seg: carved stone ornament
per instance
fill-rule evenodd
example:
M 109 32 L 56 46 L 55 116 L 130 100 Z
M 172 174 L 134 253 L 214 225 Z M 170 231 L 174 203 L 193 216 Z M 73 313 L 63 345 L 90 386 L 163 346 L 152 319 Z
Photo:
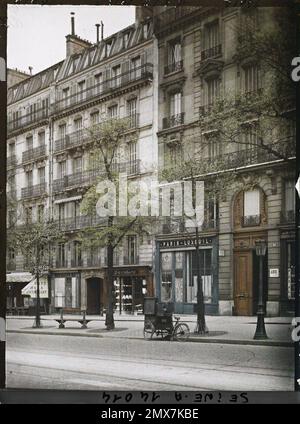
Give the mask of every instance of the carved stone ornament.
M 28 172 L 33 170 L 33 164 L 31 163 L 24 166 L 25 173 L 26 172 Z
M 46 164 L 45 160 L 39 160 L 41 161 L 37 161 L 36 166 L 37 168 L 41 168 L 46 166 Z
M 58 155 L 56 159 L 58 163 L 59 162 L 62 162 L 66 160 L 67 160 L 67 154 L 65 153 L 61 153 L 63 154 Z

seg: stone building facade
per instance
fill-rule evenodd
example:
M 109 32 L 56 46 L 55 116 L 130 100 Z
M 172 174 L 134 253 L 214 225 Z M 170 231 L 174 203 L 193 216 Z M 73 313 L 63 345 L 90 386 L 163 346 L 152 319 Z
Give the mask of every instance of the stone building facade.
M 270 315 L 284 315 L 293 311 L 295 253 L 294 174 L 294 133 L 291 127 L 291 148 L 285 161 L 268 152 L 252 149 L 256 135 L 251 131 L 245 132 L 251 143 L 242 149 L 235 143 L 223 143 L 209 116 L 217 97 L 258 94 L 264 83 L 255 59 L 236 59 L 237 43 L 234 29 L 244 16 L 240 8 L 215 9 L 208 7 L 169 7 L 159 6 L 151 8 L 136 7 L 136 23 L 112 36 L 93 44 L 76 36 L 73 20 L 71 34 L 66 37 L 66 59 L 33 76 L 20 75 L 20 81 L 8 89 L 8 195 L 18 199 L 18 220 L 33 220 L 48 209 L 69 240 L 57 246 L 49 278 L 49 294 L 52 311 L 62 306 L 73 313 L 85 307 L 88 313 L 98 313 L 106 303 L 106 250 L 84 251 L 77 240 L 77 231 L 88 225 L 99 225 L 93 218 L 80 215 L 79 207 L 85 189 L 93 183 L 95 176 L 89 169 L 89 127 L 108 117 L 130 117 L 132 127 L 127 135 L 126 156 L 122 162 L 130 179 L 150 181 L 162 170 L 174 164 L 180 168 L 181 159 L 215 164 L 222 157 L 222 167 L 233 168 L 237 183 L 221 194 L 207 193 L 204 206 L 204 220 L 200 233 L 200 268 L 207 314 L 254 315 L 257 307 L 258 259 L 255 253 L 255 240 L 263 238 L 267 243 L 267 253 L 264 262 L 266 312 Z M 115 258 L 115 269 L 118 309 L 129 312 L 142 303 L 144 293 L 154 294 L 164 301 L 175 302 L 175 312 L 193 314 L 197 294 L 195 233 L 187 229 L 183 220 L 164 219 L 153 237 L 128 236 Z M 24 259 L 14 251 L 8 251 L 8 270 L 24 271 Z M 259 19 L 272 24 L 273 8 L 258 8 Z M 8 211 L 8 220 L 17 212 Z M 292 102 L 288 112 L 293 113 L 294 106 Z M 131 137 L 138 141 L 132 144 Z M 279 137 L 275 129 L 274 138 Z

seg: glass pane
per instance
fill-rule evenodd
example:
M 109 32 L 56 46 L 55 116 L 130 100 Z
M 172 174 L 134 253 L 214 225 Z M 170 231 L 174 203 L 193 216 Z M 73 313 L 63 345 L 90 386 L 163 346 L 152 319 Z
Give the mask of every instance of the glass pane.
M 256 216 L 260 214 L 260 207 L 259 196 L 260 194 L 258 190 L 254 190 L 252 191 L 248 191 L 244 193 L 244 216 Z
M 172 254 L 170 253 L 162 253 L 161 256 L 161 270 L 162 268 L 161 277 L 161 298 L 162 302 L 170 302 L 172 299 Z

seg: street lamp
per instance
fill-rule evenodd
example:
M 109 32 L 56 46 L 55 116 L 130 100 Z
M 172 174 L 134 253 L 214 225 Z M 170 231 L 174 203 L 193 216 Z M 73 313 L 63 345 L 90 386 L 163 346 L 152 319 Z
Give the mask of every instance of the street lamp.
M 267 245 L 265 240 L 261 239 L 262 240 L 256 240 L 255 243 L 256 254 L 259 258 L 259 290 L 258 299 L 257 320 L 257 324 L 254 339 L 258 339 L 260 340 L 268 338 L 266 333 L 264 319 L 264 314 L 263 291 L 263 259 L 266 253 Z

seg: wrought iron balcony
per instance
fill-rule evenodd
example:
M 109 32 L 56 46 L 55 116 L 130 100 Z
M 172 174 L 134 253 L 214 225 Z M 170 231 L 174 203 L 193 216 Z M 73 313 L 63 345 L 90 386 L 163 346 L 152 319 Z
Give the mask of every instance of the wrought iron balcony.
M 42 145 L 35 148 L 30 149 L 22 153 L 22 163 L 33 161 L 45 156 L 46 154 L 46 146 L 44 145 Z
M 48 118 L 49 114 L 49 108 L 40 108 L 35 111 L 19 117 L 16 119 L 8 120 L 7 126 L 7 130 L 9 134 L 10 133 L 31 125 L 34 124 L 38 123 Z
M 295 223 L 295 210 L 291 210 L 287 211 L 281 212 L 281 218 L 280 220 L 281 224 L 291 224 Z
M 241 221 L 243 227 L 247 227 L 258 226 L 261 224 L 261 216 L 259 215 L 250 215 L 248 216 L 243 216 L 241 219 L 242 223 Z
M 208 59 L 208 58 L 212 58 L 218 56 L 222 54 L 222 45 L 220 44 L 217 45 L 212 47 L 201 51 L 201 59 L 202 61 Z
M 91 133 L 86 129 L 81 129 L 65 136 L 64 138 L 59 139 L 55 141 L 54 150 L 54 152 L 58 152 L 66 149 L 73 148 L 79 146 L 83 144 L 91 139 Z
M 81 258 L 72 258 L 71 261 L 71 266 L 72 268 L 81 267 L 83 266 L 83 259 Z
M 154 33 L 158 33 L 165 30 L 177 21 L 185 18 L 190 16 L 193 17 L 197 11 L 201 11 L 208 8 L 196 6 L 181 6 L 173 8 L 168 7 L 168 9 L 159 14 L 154 17 Z
M 87 259 L 87 267 L 100 267 L 101 265 L 101 256 L 97 257 L 89 256 Z
M 57 101 L 54 106 L 54 110 L 56 113 L 70 108 L 85 102 L 87 102 L 96 98 L 111 94 L 115 91 L 123 88 L 132 83 L 145 80 L 152 79 L 153 75 L 153 64 L 147 63 L 139 67 L 120 74 L 103 82 L 90 87 L 80 92 L 69 96 L 63 99 Z
M 21 189 L 21 198 L 24 199 L 38 197 L 46 194 L 46 183 L 42 183 L 40 184 L 31 186 L 24 188 Z
M 56 268 L 68 268 L 68 263 L 67 259 L 56 259 L 56 260 L 55 264 Z
M 179 113 L 181 114 L 174 115 L 169 117 L 163 118 L 163 129 L 166 129 L 171 128 L 177 126 L 183 125 L 184 123 L 184 113 Z
M 74 187 L 90 185 L 96 182 L 98 177 L 102 174 L 99 170 L 89 170 L 81 172 L 75 173 L 53 181 L 53 192 L 56 193 L 65 191 L 66 189 L 70 189 Z
M 107 218 L 103 217 L 100 217 L 97 215 L 93 216 L 83 216 L 73 217 L 57 220 L 57 224 L 60 230 L 65 231 L 69 231 L 86 228 L 89 227 L 95 227 L 101 225 L 105 225 L 107 222 Z
M 175 62 L 174 62 L 165 66 L 164 70 L 164 74 L 167 75 L 174 72 L 179 71 L 181 71 L 183 68 L 183 60 Z
M 8 156 L 7 159 L 7 166 L 8 168 L 13 167 L 17 164 L 17 158 L 15 154 Z

